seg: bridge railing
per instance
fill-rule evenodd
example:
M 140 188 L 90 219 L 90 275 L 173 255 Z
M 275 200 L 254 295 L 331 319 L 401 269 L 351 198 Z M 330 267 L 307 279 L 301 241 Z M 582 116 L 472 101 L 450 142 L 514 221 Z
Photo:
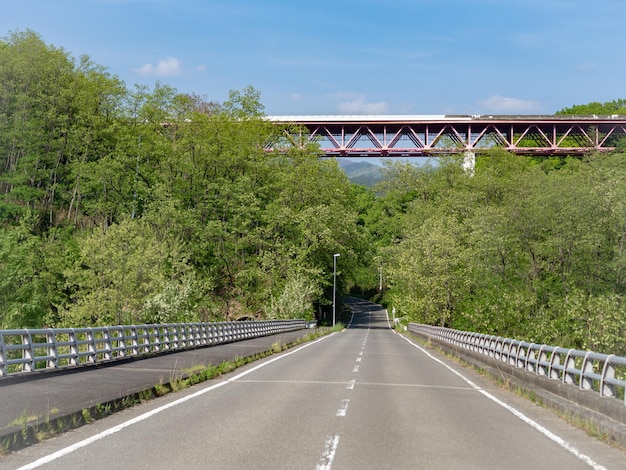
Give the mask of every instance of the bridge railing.
M 626 406 L 626 371 L 626 357 L 527 342 L 518 340 L 421 324 L 409 323 L 408 331 L 432 338 L 442 342 L 486 356 L 514 367 L 577 387 L 582 390 L 594 391 L 605 397 L 612 397 L 624 400 Z
M 0 377 L 43 369 L 59 368 L 98 363 L 131 357 L 219 344 L 302 329 L 311 327 L 315 324 L 299 319 L 296 320 L 282 320 L 227 322 L 126 325 L 86 328 L 30 329 L 0 330 Z

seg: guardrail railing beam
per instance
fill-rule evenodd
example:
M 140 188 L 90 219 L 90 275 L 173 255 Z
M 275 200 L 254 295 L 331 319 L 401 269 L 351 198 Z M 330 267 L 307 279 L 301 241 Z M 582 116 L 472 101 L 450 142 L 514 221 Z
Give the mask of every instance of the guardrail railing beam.
M 0 377 L 43 369 L 53 369 L 111 361 L 128 357 L 207 346 L 307 328 L 316 323 L 298 319 L 294 320 L 276 320 L 241 322 L 189 323 L 111 326 L 86 328 L 0 330 Z
M 525 342 L 512 339 L 461 331 L 440 327 L 410 323 L 408 330 L 415 333 L 438 339 L 440 341 L 465 349 L 538 375 L 542 375 L 567 385 L 575 385 L 582 390 L 598 393 L 603 397 L 618 397 L 622 394 L 626 405 L 626 357 L 600 353 Z

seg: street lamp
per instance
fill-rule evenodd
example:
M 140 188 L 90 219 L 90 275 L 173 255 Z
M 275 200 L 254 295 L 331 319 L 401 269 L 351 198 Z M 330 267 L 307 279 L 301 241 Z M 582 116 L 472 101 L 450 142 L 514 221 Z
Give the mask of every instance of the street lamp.
M 335 326 L 335 322 L 336 300 L 336 265 L 337 257 L 341 256 L 339 254 L 334 254 L 333 257 L 333 302 L 332 306 L 333 314 L 333 326 Z

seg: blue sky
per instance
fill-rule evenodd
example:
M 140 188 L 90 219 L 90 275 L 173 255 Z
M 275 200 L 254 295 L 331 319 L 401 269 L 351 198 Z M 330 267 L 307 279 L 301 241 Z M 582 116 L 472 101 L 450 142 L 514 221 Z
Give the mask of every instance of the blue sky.
M 550 114 L 570 105 L 625 98 L 626 56 L 626 1 L 622 0 L 319 0 L 311 2 L 292 0 L 15 0 L 3 2 L 0 18 L 0 36 L 5 37 L 10 31 L 32 29 L 47 43 L 63 48 L 75 57 L 86 54 L 131 87 L 135 84 L 153 85 L 157 81 L 175 87 L 179 92 L 195 93 L 216 101 L 225 101 L 229 90 L 251 85 L 260 91 L 267 115 L 322 114 Z

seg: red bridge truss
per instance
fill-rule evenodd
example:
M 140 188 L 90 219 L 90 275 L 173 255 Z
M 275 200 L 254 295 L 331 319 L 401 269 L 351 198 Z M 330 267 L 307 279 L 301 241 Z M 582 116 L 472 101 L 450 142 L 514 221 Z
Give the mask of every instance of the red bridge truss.
M 286 141 L 282 144 L 275 142 L 267 146 L 268 150 L 277 150 L 280 145 L 303 146 L 316 141 L 325 156 L 342 157 L 415 157 L 464 152 L 475 153 L 492 148 L 501 148 L 514 153 L 530 155 L 566 155 L 579 156 L 592 151 L 609 151 L 614 149 L 617 142 L 626 137 L 626 115 L 598 116 L 520 115 L 417 115 L 393 116 L 270 116 L 266 119 L 279 124 L 294 124 L 309 131 L 286 130 Z

